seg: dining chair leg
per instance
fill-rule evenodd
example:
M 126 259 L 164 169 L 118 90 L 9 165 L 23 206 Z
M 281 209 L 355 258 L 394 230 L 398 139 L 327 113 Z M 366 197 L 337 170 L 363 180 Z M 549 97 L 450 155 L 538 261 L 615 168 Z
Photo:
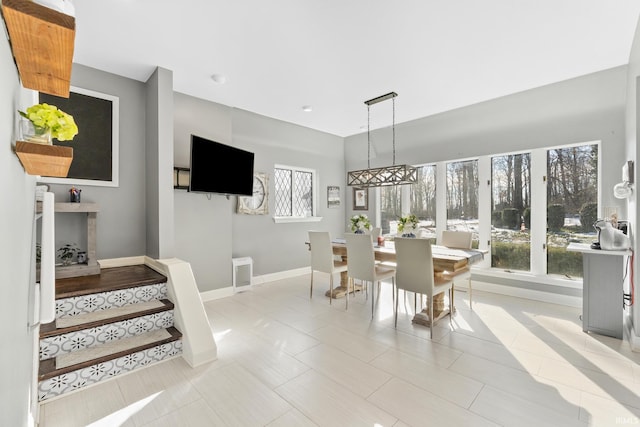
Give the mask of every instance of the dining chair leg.
M 329 297 L 330 305 L 332 305 L 333 293 L 333 274 L 330 273 L 330 292 Z
M 314 274 L 312 269 L 311 273 L 310 288 L 310 299 L 312 298 L 313 286 L 313 282 Z
M 434 323 L 433 314 L 433 297 L 428 295 L 429 314 L 430 326 L 430 339 L 434 338 L 433 337 L 433 327 Z
M 375 286 L 373 282 L 371 282 L 371 312 L 372 320 L 374 317 L 374 311 L 375 293 Z
M 348 277 L 347 280 L 347 291 L 345 297 L 345 310 L 348 310 L 349 294 L 349 289 L 350 285 L 354 284 L 353 279 L 350 277 Z
M 450 326 L 454 325 L 453 324 L 452 322 L 453 306 L 450 306 L 449 313 Z M 454 290 L 452 286 L 450 290 L 449 289 L 450 295 L 453 294 Z M 451 302 L 451 299 L 450 300 Z
M 399 297 L 398 292 L 398 288 L 396 288 L 395 293 L 396 296 L 395 301 L 395 308 L 394 312 L 395 318 L 394 323 L 394 327 L 397 328 L 398 307 L 398 301 Z

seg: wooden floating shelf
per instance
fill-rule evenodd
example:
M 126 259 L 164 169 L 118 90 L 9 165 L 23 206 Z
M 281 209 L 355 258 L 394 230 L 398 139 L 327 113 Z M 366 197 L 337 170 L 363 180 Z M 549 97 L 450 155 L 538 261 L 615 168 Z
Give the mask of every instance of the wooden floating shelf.
M 67 177 L 68 172 L 73 158 L 73 148 L 60 146 L 37 144 L 17 140 L 15 150 L 26 172 L 31 175 L 37 175 L 51 177 Z
M 22 84 L 26 88 L 61 97 L 69 98 L 75 35 L 75 18 L 33 2 L 29 0 L 2 0 L 2 12 L 9 35 L 11 46 Z

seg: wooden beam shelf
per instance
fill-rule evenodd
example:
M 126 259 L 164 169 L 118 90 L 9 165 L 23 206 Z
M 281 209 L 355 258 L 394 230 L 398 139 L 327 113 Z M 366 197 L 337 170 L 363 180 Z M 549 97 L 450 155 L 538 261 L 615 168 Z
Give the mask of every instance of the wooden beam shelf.
M 67 177 L 68 172 L 73 158 L 73 148 L 69 147 L 38 144 L 22 141 L 17 141 L 15 149 L 16 154 L 20 160 L 26 172 L 31 175 L 37 175 L 51 177 Z
M 26 88 L 53 95 L 67 98 L 69 97 L 75 36 L 75 18 L 57 11 L 35 3 L 30 0 L 2 0 L 2 13 L 9 35 L 11 46 L 22 84 Z

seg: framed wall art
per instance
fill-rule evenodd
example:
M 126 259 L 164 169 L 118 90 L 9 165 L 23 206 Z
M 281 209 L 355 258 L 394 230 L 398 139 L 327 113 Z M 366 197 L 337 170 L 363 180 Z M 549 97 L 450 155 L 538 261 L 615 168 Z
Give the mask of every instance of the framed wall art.
M 341 202 L 340 199 L 340 187 L 338 186 L 328 186 L 327 189 L 327 207 L 330 208 L 337 208 L 339 207 Z
M 368 210 L 368 188 L 359 188 L 353 187 L 353 210 Z
M 54 141 L 54 145 L 67 146 L 73 148 L 73 160 L 66 178 L 42 177 L 40 181 L 46 183 L 74 185 L 88 185 L 118 187 L 119 167 L 119 97 L 71 86 L 69 99 L 43 93 L 39 93 L 39 102 L 53 105 L 73 116 L 79 131 L 72 141 Z

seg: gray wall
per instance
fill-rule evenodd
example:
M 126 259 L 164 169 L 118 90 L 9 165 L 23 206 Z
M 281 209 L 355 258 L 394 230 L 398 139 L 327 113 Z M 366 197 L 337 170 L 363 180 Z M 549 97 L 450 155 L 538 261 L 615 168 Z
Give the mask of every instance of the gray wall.
M 168 258 L 174 256 L 174 203 L 172 170 L 173 164 L 173 72 L 158 67 L 147 82 L 146 151 L 146 220 L 146 254 L 153 258 Z
M 198 193 L 190 193 L 185 190 L 174 190 L 175 234 L 176 256 L 190 263 L 200 291 L 206 291 L 231 286 L 232 233 L 231 226 L 232 211 L 231 207 L 236 198 L 229 200 L 222 196 L 216 195 L 209 196 Z M 174 165 L 178 167 L 189 167 L 190 137 L 193 134 L 225 144 L 231 144 L 231 108 L 178 93 L 174 93 Z M 229 165 L 215 165 L 219 167 L 229 167 Z
M 189 167 L 190 134 L 194 134 L 255 153 L 255 171 L 270 174 L 269 215 L 253 216 L 236 214 L 236 197 L 190 193 L 180 190 L 175 190 L 176 250 L 177 256 L 190 262 L 200 290 L 205 292 L 231 285 L 231 258 L 250 256 L 254 261 L 254 275 L 261 275 L 308 266 L 309 260 L 305 244 L 308 229 L 321 229 L 337 234 L 343 233 L 345 220 L 344 201 L 340 209 L 326 209 L 326 185 L 339 185 L 344 193 L 344 168 L 342 138 L 206 101 L 176 92 L 174 96 L 174 150 L 175 166 Z M 274 204 L 273 168 L 276 163 L 317 169 L 318 173 L 318 215 L 324 217 L 320 223 L 299 223 L 277 224 L 272 219 Z
M 343 139 L 332 135 L 240 110 L 234 109 L 232 113 L 233 123 L 233 143 L 256 153 L 255 171 L 267 173 L 270 177 L 269 188 L 269 216 L 233 215 L 233 257 L 248 256 L 254 257 L 254 270 L 258 275 L 309 266 L 309 256 L 305 242 L 308 238 L 308 229 L 329 231 L 334 235 L 341 235 L 346 229 L 345 208 L 346 179 L 344 162 Z M 285 223 L 275 224 L 271 218 L 274 211 L 274 192 L 273 171 L 275 164 L 295 166 L 316 169 L 318 182 L 317 215 L 323 217 L 322 223 Z M 342 194 L 342 206 L 338 209 L 327 209 L 327 188 L 330 184 L 340 186 Z
M 602 206 L 617 206 L 623 219 L 626 215 L 626 205 L 613 197 L 612 188 L 620 179 L 622 165 L 624 161 L 624 125 L 627 78 L 627 66 L 611 69 L 424 118 L 396 125 L 396 163 L 418 164 L 543 147 L 601 140 L 602 178 Z M 345 138 L 345 155 L 347 170 L 354 170 L 366 167 L 367 144 L 366 133 Z M 372 167 L 391 164 L 391 138 L 387 128 L 374 132 L 376 158 L 371 161 Z M 402 108 L 400 95 L 395 109 Z M 373 208 L 370 203 L 369 216 L 373 215 Z
M 73 64 L 71 85 L 119 97 L 119 187 L 82 186 L 82 202 L 95 202 L 99 204 L 100 211 L 97 216 L 97 258 L 102 259 L 142 255 L 146 253 L 146 232 L 145 171 L 146 164 L 145 155 L 146 85 L 140 82 L 80 65 Z M 67 214 L 56 216 L 56 248 L 66 243 L 73 242 L 86 249 L 86 220 L 81 215 Z M 56 192 L 56 202 L 68 202 L 68 190 L 71 185 L 50 184 L 51 191 Z M 82 132 L 82 126 L 79 122 L 79 132 Z
M 0 268 L 1 273 L 0 288 L 3 297 L 0 300 L 0 333 L 4 343 L 0 352 L 0 426 L 23 426 L 28 424 L 29 399 L 33 377 L 33 355 L 38 353 L 34 349 L 33 343 L 34 335 L 28 327 L 29 301 L 29 294 L 35 279 L 32 275 L 33 261 L 33 242 L 34 200 L 35 178 L 25 174 L 17 156 L 11 151 L 17 135 L 14 131 L 18 108 L 25 108 L 32 104 L 19 105 L 20 86 L 16 69 L 6 36 L 0 39 L 0 140 L 2 148 L 0 152 L 0 177 L 2 200 L 0 204 Z

